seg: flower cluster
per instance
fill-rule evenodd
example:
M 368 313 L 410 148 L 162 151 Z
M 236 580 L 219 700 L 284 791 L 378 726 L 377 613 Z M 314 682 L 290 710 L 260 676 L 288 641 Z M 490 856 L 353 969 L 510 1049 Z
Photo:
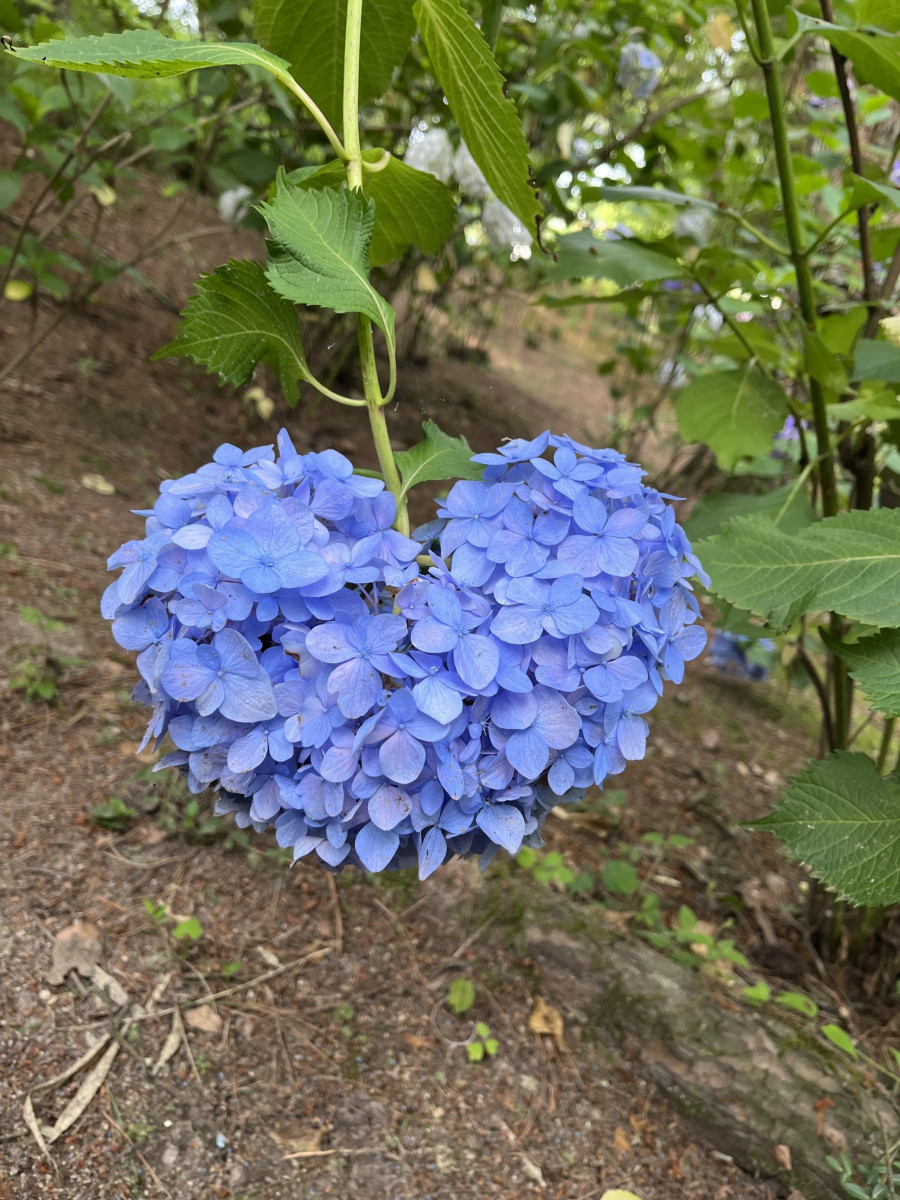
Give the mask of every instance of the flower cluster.
M 654 92 L 658 85 L 662 74 L 663 64 L 657 55 L 640 41 L 631 41 L 624 46 L 620 55 L 616 77 L 617 84 L 627 90 L 637 99 L 646 99 Z
M 274 824 L 278 841 L 299 856 L 314 854 L 331 869 L 355 863 L 371 871 L 416 864 L 423 879 L 452 855 L 480 855 L 485 864 L 500 846 L 514 854 L 522 844 L 540 845 L 540 827 L 549 810 L 643 756 L 648 729 L 644 717 L 706 643 L 688 578 L 702 572 L 666 498 L 642 484 L 642 471 L 618 454 L 545 433 L 533 441 L 516 440 L 474 459 L 485 466 L 482 481 L 457 481 L 415 541 L 394 531 L 395 502 L 379 480 L 358 475 L 348 460 L 333 450 L 299 456 L 284 431 L 276 446 L 244 452 L 226 443 L 200 471 L 163 484 L 142 539 L 124 544 L 108 562 L 123 571 L 105 592 L 102 608 L 121 647 L 138 652 L 138 697 L 154 708 L 146 739 L 170 737 L 176 748 L 158 764 L 180 769 L 193 792 L 218 789 L 218 809 L 259 830 Z
M 776 647 L 774 642 L 767 638 L 752 639 L 748 636 L 727 631 L 715 630 L 708 652 L 708 661 L 718 671 L 735 679 L 757 682 L 765 679 L 775 661 Z

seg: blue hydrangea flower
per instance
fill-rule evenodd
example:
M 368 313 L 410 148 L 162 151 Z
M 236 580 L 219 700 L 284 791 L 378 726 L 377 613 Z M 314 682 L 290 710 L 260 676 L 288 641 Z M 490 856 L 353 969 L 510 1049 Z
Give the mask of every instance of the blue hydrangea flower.
M 618 454 L 547 433 L 506 443 L 495 453 L 478 455 L 485 477 L 454 484 L 432 523 L 409 539 L 393 529 L 396 505 L 379 480 L 356 475 L 349 460 L 333 451 L 302 455 L 283 430 L 275 446 L 246 451 L 227 444 L 194 474 L 163 483 L 158 501 L 145 512 L 145 536 L 128 542 L 108 560 L 122 574 L 104 592 L 101 608 L 121 646 L 138 653 L 138 698 L 152 707 L 146 741 L 170 736 L 176 749 L 159 761 L 182 772 L 191 793 L 218 790 L 217 812 L 231 812 L 241 828 L 274 829 L 278 843 L 335 871 L 352 864 L 373 871 L 414 865 L 425 879 L 452 855 L 477 856 L 484 867 L 498 850 L 540 844 L 541 826 L 555 803 L 574 800 L 644 754 L 649 714 L 667 681 L 677 682 L 706 643 L 690 578 L 706 579 L 665 497 L 644 485 L 642 470 Z

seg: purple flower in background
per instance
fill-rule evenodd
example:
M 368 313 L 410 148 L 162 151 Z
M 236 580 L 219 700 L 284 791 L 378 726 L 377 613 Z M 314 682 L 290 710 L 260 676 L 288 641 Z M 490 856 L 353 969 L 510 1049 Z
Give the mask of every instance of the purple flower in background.
M 656 90 L 662 74 L 663 64 L 656 54 L 639 41 L 631 41 L 624 46 L 621 52 L 616 77 L 616 82 L 638 99 L 646 99 Z

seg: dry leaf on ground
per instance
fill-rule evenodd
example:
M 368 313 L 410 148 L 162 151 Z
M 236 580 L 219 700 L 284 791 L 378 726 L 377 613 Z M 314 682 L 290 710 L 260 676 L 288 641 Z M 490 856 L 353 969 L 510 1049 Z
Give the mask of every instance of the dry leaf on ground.
M 786 1171 L 792 1171 L 792 1158 L 790 1149 L 787 1145 L 781 1144 L 776 1144 L 773 1148 L 773 1154 L 777 1163 Z
M 539 995 L 535 999 L 533 1008 L 528 1020 L 528 1027 L 530 1031 L 538 1035 L 546 1035 L 553 1038 L 559 1048 L 563 1045 L 564 1024 L 562 1016 L 558 1009 L 546 1003 Z
M 201 1031 L 215 1034 L 221 1031 L 223 1023 L 222 1019 L 212 1006 L 207 1003 L 194 1008 L 186 1010 L 184 1014 L 184 1023 L 188 1026 Z
M 75 969 L 82 977 L 89 978 L 102 953 L 100 930 L 90 922 L 77 921 L 57 934 L 54 941 L 51 966 L 47 974 L 47 980 L 54 985 L 62 985 L 68 972 Z

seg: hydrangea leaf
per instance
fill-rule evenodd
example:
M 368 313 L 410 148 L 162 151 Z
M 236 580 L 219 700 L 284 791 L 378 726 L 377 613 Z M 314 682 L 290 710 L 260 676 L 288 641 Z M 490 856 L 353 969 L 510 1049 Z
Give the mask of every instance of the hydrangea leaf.
M 381 328 L 392 347 L 394 342 L 394 311 L 369 282 L 367 253 L 375 222 L 375 205 L 358 192 L 342 189 L 306 190 L 289 184 L 282 170 L 277 179 L 275 198 L 272 203 L 259 205 L 270 230 L 268 281 L 279 294 L 296 303 L 328 308 L 340 313 L 355 312 L 365 315 Z
M 170 355 L 185 356 L 217 373 L 223 381 L 238 387 L 248 382 L 257 363 L 265 360 L 276 373 L 287 404 L 294 405 L 298 400 L 297 383 L 310 377 L 299 333 L 296 308 L 268 285 L 263 267 L 256 262 L 231 260 L 228 264 L 199 279 L 194 294 L 183 311 L 177 337 L 153 356 L 155 360 Z
M 527 231 L 537 233 L 541 212 L 529 175 L 528 148 L 515 105 L 505 94 L 505 81 L 481 31 L 458 0 L 415 0 L 414 9 L 419 29 L 425 42 L 432 71 L 444 93 L 467 146 L 495 196 L 517 216 Z
M 685 531 L 692 542 L 720 533 L 733 518 L 750 515 L 763 515 L 785 532 L 792 533 L 812 523 L 816 516 L 806 490 L 791 483 L 774 490 L 757 494 L 714 492 L 702 498 L 692 509 L 690 518 L 685 522 Z
M 858 344 L 855 357 L 853 372 L 853 380 L 873 380 L 891 383 L 900 383 L 900 349 L 889 342 L 863 338 Z
M 900 629 L 885 629 L 874 635 L 863 638 L 854 643 L 837 642 L 824 630 L 819 631 L 827 645 L 845 661 L 852 676 L 866 694 L 873 708 L 890 717 L 900 717 Z
M 806 612 L 835 610 L 850 619 L 878 626 L 900 626 L 900 511 L 885 509 L 862 512 L 856 511 L 831 517 L 790 535 L 762 517 L 736 518 L 723 533 L 694 547 L 712 580 L 712 591 L 731 603 L 765 618 L 772 625 L 783 629 Z
M 679 431 L 687 442 L 705 442 L 714 453 L 721 467 L 730 473 L 741 458 L 765 455 L 771 448 L 772 438 L 782 426 L 788 413 L 787 398 L 782 388 L 753 364 L 744 368 L 706 373 L 691 382 L 680 394 L 677 404 Z
M 16 200 L 20 191 L 24 178 L 22 174 L 9 170 L 1 170 L 0 175 L 0 210 L 7 208 Z
M 644 245 L 635 238 L 621 238 L 605 240 L 596 237 L 587 228 L 561 237 L 557 245 L 558 261 L 552 272 L 552 278 L 562 280 L 593 278 L 608 280 L 623 288 L 663 279 L 676 279 L 686 274 L 676 259 Z
M 855 31 L 797 12 L 796 17 L 800 32 L 816 34 L 826 39 L 830 45 L 851 62 L 859 81 L 874 86 L 896 100 L 900 100 L 900 35 L 874 35 Z
M 408 450 L 397 452 L 395 457 L 402 481 L 404 494 L 419 483 L 452 479 L 465 479 L 476 480 L 481 478 L 483 469 L 480 465 L 471 461 L 472 450 L 464 436 L 453 437 L 444 433 L 434 421 L 428 420 L 423 423 L 424 439 Z
M 55 68 L 139 78 L 155 78 L 179 75 L 197 69 L 227 65 L 261 66 L 273 73 L 283 75 L 290 65 L 285 60 L 252 43 L 183 41 L 165 37 L 154 30 L 130 30 L 122 33 L 57 40 L 30 47 L 17 48 L 17 59 L 42 63 Z
M 334 125 L 340 124 L 342 113 L 343 71 L 347 0 L 253 0 L 254 33 L 268 49 L 288 60 L 293 74 Z M 382 95 L 390 85 L 394 70 L 404 59 L 415 29 L 411 0 L 366 0 L 363 6 L 361 38 L 364 50 L 360 64 L 360 103 L 364 104 Z
M 900 775 L 879 776 L 871 759 L 860 753 L 839 752 L 824 760 L 811 762 L 805 771 L 795 778 L 775 812 L 750 827 L 771 832 L 829 888 L 857 905 L 887 905 L 900 901 Z
M 368 252 L 369 266 L 378 267 L 397 260 L 413 245 L 429 256 L 437 253 L 452 233 L 456 222 L 456 204 L 450 189 L 432 175 L 410 167 L 392 155 L 387 166 L 378 172 L 365 174 L 363 184 L 364 194 L 375 203 L 375 224 Z M 336 161 L 310 173 L 302 169 L 287 176 L 288 181 L 306 189 L 338 188 L 345 177 L 344 165 Z M 364 158 L 374 162 L 382 156 L 379 150 L 364 151 Z

